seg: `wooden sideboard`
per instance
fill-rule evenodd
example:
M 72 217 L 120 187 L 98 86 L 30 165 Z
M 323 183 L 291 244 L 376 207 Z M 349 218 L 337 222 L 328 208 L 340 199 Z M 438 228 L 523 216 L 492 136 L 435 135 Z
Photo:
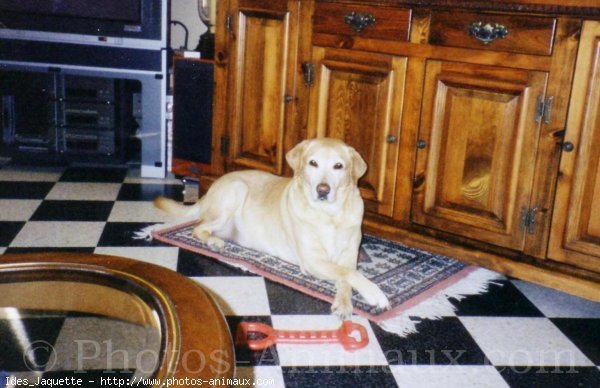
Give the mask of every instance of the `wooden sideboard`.
M 562 1 L 520 0 L 491 2 L 438 0 L 400 1 L 226 0 L 219 2 L 216 41 L 212 171 L 201 180 L 206 188 L 213 178 L 236 169 L 256 168 L 279 174 L 290 174 L 283 155 L 302 139 L 319 136 L 339 137 L 357 149 L 370 165 L 360 184 L 367 211 L 363 227 L 366 231 L 599 301 L 600 297 L 600 31 L 600 1 Z

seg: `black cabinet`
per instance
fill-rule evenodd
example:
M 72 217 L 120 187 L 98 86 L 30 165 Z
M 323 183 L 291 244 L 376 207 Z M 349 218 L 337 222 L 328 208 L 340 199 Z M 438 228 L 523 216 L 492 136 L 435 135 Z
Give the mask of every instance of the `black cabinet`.
M 56 78 L 53 74 L 46 73 L 8 72 L 0 72 L 0 85 L 1 111 L 0 122 L 2 130 L 2 141 L 3 149 L 9 149 L 13 146 L 32 151 L 57 151 L 55 128 L 56 117 L 54 103 L 57 91 Z
M 46 160 L 124 162 L 139 150 L 139 140 L 134 137 L 141 118 L 135 115 L 136 96 L 139 95 L 141 87 L 139 81 L 122 79 L 68 75 L 51 69 L 46 72 L 0 71 L 0 89 L 2 141 L 0 149 L 3 155 L 34 162 Z

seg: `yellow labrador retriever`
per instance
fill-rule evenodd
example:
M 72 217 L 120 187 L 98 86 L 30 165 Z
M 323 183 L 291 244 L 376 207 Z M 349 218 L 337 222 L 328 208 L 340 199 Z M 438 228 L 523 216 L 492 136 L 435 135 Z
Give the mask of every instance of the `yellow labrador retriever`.
M 243 246 L 271 254 L 289 262 L 299 265 L 303 272 L 321 279 L 336 281 L 337 291 L 332 307 L 333 313 L 345 319 L 352 314 L 351 287 L 355 288 L 369 304 L 382 308 L 389 308 L 388 299 L 378 287 L 357 271 L 357 261 L 361 236 L 361 224 L 363 216 L 363 203 L 357 184 L 358 179 L 365 173 L 367 166 L 356 150 L 339 140 L 328 138 L 304 140 L 286 154 L 286 160 L 295 173 L 292 178 L 281 177 L 255 170 L 241 171 L 229 173 L 218 179 L 195 205 L 185 206 L 166 198 L 160 197 L 155 200 L 155 205 L 173 215 L 199 218 L 199 224 L 193 229 L 193 235 L 204 243 L 223 248 L 224 240 L 232 240 Z

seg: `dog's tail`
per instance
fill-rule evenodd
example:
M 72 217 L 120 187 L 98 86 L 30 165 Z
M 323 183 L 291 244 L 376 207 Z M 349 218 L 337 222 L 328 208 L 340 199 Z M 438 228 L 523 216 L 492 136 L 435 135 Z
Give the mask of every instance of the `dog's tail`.
M 154 201 L 154 206 L 162 210 L 168 214 L 173 216 L 189 218 L 198 218 L 202 211 L 202 202 L 201 200 L 197 202 L 193 205 L 185 205 L 171 199 L 164 197 L 157 197 Z

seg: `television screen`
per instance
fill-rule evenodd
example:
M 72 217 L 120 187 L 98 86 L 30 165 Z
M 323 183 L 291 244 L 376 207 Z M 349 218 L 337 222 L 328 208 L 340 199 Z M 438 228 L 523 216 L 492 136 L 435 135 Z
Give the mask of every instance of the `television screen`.
M 81 18 L 121 21 L 135 23 L 139 23 L 141 19 L 141 0 L 125 0 L 109 1 L 87 0 L 2 0 L 0 3 L 0 11 L 18 12 L 34 14 L 58 16 L 67 16 Z

